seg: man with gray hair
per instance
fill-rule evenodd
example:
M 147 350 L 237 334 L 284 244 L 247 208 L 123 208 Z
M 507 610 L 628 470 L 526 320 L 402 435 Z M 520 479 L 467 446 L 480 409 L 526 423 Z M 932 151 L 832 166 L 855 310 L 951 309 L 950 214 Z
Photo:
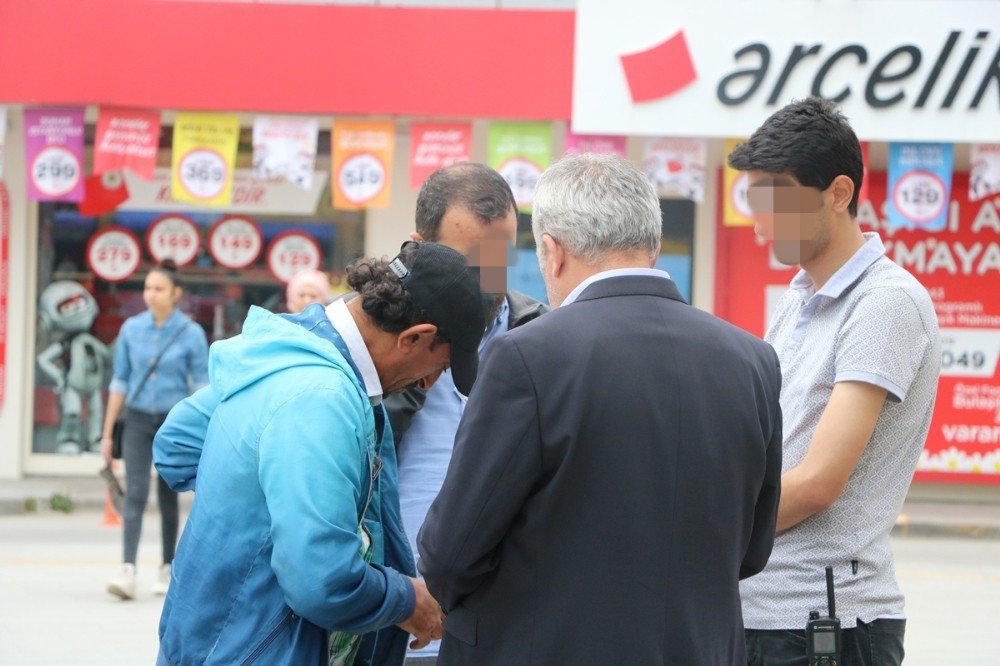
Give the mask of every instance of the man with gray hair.
M 656 194 L 637 167 L 616 157 L 585 154 L 563 158 L 542 175 L 535 195 L 533 226 L 542 271 L 553 312 L 493 340 L 460 424 L 448 475 L 419 535 L 420 568 L 428 587 L 447 614 L 439 664 L 746 664 L 738 581 L 762 570 L 771 551 L 779 492 L 781 440 L 780 371 L 775 352 L 762 341 L 685 303 L 667 273 L 652 268 L 660 247 L 661 215 Z

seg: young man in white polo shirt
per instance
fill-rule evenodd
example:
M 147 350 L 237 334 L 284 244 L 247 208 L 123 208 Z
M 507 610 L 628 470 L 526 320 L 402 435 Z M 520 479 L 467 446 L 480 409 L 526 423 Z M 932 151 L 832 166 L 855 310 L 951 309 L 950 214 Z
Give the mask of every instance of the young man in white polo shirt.
M 781 108 L 728 157 L 731 166 L 748 173 L 750 201 L 758 235 L 772 241 L 775 257 L 784 264 L 802 266 L 778 304 L 766 336 L 778 353 L 783 375 L 781 398 L 784 426 L 782 487 L 773 553 L 764 571 L 740 584 L 749 664 L 807 664 L 804 628 L 811 609 L 826 614 L 824 567 L 833 566 L 838 614 L 842 624 L 842 665 L 894 665 L 903 661 L 903 596 L 895 580 L 889 534 L 900 509 L 927 434 L 937 387 L 940 353 L 937 321 L 929 294 L 908 272 L 887 258 L 879 235 L 861 232 L 855 217 L 863 170 L 860 143 L 844 116 L 829 102 L 813 97 Z

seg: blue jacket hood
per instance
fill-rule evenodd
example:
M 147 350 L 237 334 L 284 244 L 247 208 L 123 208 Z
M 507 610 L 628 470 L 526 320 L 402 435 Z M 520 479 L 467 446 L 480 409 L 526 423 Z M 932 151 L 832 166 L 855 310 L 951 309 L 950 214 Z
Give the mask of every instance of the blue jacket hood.
M 224 400 L 267 376 L 294 366 L 314 365 L 340 368 L 363 393 L 363 389 L 354 373 L 334 344 L 311 330 L 317 326 L 329 323 L 321 306 L 315 305 L 293 318 L 277 315 L 256 306 L 251 307 L 241 335 L 214 343 L 210 349 L 209 370 L 210 381 L 220 400 Z

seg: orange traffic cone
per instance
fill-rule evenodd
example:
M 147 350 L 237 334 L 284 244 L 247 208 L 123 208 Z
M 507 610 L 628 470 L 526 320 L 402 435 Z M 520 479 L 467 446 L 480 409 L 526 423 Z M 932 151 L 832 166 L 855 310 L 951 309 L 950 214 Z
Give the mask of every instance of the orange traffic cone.
M 112 527 L 122 526 L 122 521 L 112 502 L 110 490 L 107 490 L 104 510 L 104 514 L 101 526 Z

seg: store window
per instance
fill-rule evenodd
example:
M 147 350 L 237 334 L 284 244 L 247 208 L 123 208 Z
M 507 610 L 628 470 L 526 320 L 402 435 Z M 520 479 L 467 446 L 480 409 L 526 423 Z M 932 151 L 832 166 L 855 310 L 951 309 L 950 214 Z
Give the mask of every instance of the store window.
M 334 294 L 346 292 L 345 267 L 364 252 L 364 213 L 335 211 L 331 209 L 329 183 L 329 132 L 321 132 L 314 189 L 305 190 L 285 181 L 261 182 L 251 179 L 251 137 L 248 128 L 242 131 L 232 206 L 220 210 L 176 204 L 170 197 L 170 127 L 163 128 L 156 172 L 152 181 L 144 181 L 126 171 L 122 180 L 129 197 L 111 212 L 95 216 L 82 215 L 77 204 L 39 203 L 38 287 L 34 411 L 33 454 L 98 454 L 113 348 L 123 320 L 143 311 L 142 289 L 147 272 L 157 264 L 157 242 L 164 246 L 183 244 L 192 251 L 179 272 L 186 292 L 179 308 L 204 329 L 210 343 L 239 333 L 249 308 L 255 305 L 279 312 L 284 310 L 285 286 L 276 275 L 287 274 L 288 266 L 276 265 L 270 249 L 277 240 L 292 235 L 319 250 L 320 269 L 330 275 Z M 104 280 L 88 258 L 88 244 L 105 229 L 124 228 L 139 243 L 139 261 L 133 272 L 121 281 Z M 214 228 L 234 218 L 240 226 L 259 230 L 260 254 L 242 268 L 227 267 L 208 244 Z M 93 140 L 93 126 L 87 128 L 88 152 Z

